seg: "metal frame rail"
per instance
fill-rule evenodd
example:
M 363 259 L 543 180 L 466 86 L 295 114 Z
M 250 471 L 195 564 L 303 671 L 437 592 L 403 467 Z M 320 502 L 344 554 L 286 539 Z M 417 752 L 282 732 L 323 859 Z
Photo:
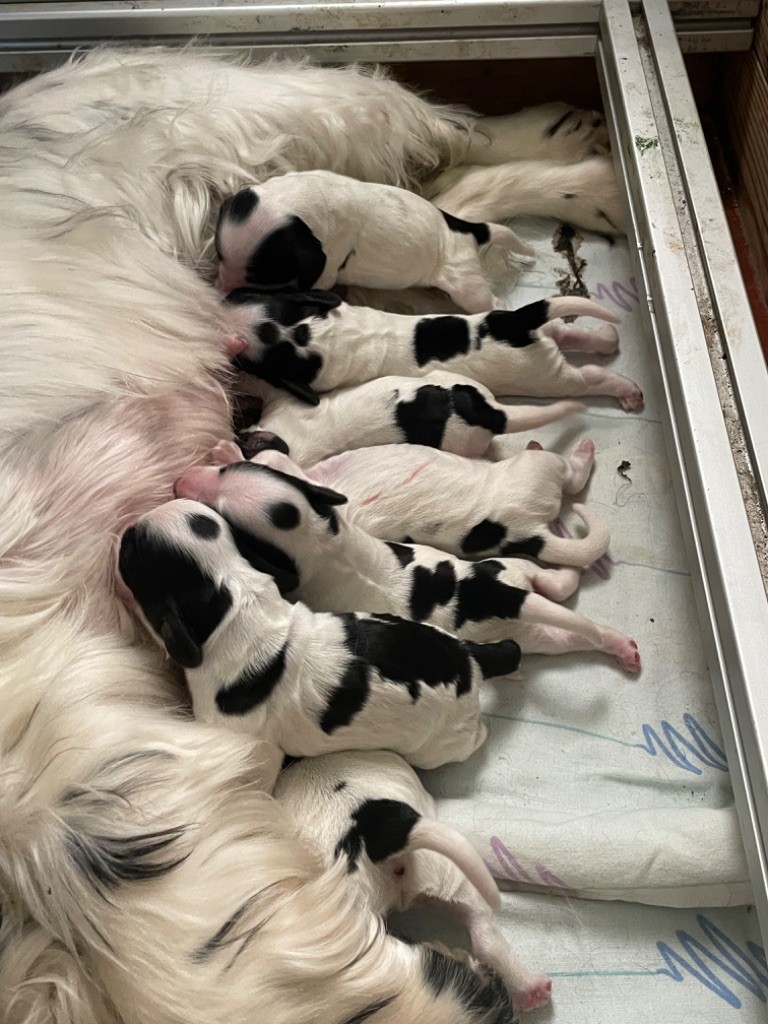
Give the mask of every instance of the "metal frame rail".
M 198 0 L 103 0 L 93 3 L 7 3 L 0 7 L 0 71 L 29 71 L 60 62 L 76 48 L 114 39 L 127 43 L 182 43 L 194 36 L 231 51 L 310 53 L 323 62 L 499 59 L 595 55 L 619 172 L 624 178 L 635 245 L 633 252 L 648 334 L 653 338 L 667 404 L 667 433 L 678 501 L 761 928 L 768 939 L 768 603 L 765 584 L 768 579 L 768 377 L 683 64 L 680 47 L 707 46 L 707 26 L 735 46 L 746 45 L 755 0 L 711 0 L 678 4 L 676 23 L 665 0 L 642 0 L 631 7 L 628 0 L 406 0 L 402 2 L 267 2 L 206 4 Z

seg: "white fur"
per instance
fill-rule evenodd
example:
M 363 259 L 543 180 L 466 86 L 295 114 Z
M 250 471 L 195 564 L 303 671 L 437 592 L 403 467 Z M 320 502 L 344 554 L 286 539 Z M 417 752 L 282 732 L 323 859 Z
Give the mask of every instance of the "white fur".
M 275 230 L 294 216 L 300 218 L 320 245 L 326 263 L 320 273 L 299 285 L 327 290 L 337 283 L 396 290 L 420 286 L 441 288 L 461 307 L 473 313 L 492 308 L 495 301 L 481 270 L 478 243 L 470 232 L 450 228 L 439 210 L 430 202 L 403 189 L 385 185 L 365 183 L 327 171 L 312 171 L 284 174 L 249 190 L 259 202 L 244 222 L 234 222 L 224 214 L 216 232 L 221 261 L 218 284 L 226 292 L 246 283 L 263 284 L 246 265 Z M 494 224 L 483 226 L 491 244 L 532 257 L 534 251 L 505 226 Z M 280 284 L 297 283 L 293 278 Z
M 555 297 L 547 300 L 546 322 L 528 334 L 523 317 L 539 304 L 493 316 L 504 316 L 515 343 L 494 336 L 486 314 L 462 317 L 410 316 L 345 303 L 320 315 L 304 318 L 311 339 L 307 345 L 294 343 L 292 329 L 281 327 L 270 314 L 268 304 L 255 297 L 252 303 L 226 307 L 226 321 L 233 333 L 247 343 L 245 353 L 256 371 L 270 348 L 258 339 L 255 329 L 267 321 L 276 324 L 282 342 L 293 346 L 297 365 L 302 368 L 308 358 L 320 356 L 322 363 L 309 384 L 317 392 L 328 392 L 390 375 L 422 377 L 442 369 L 454 372 L 485 386 L 496 396 L 566 397 L 608 395 L 616 398 L 625 410 L 641 411 L 643 394 L 633 382 L 597 364 L 576 366 L 566 361 L 563 350 L 613 355 L 619 347 L 615 328 L 584 329 L 563 323 L 562 317 L 585 315 L 616 323 L 619 319 L 593 301 L 578 297 Z M 416 338 L 425 321 L 445 322 L 447 333 L 458 319 L 466 323 L 468 335 L 467 352 L 424 360 L 417 357 Z
M 0 703 L 0 886 L 3 908 L 0 954 L 0 1005 L 9 1024 L 147 1024 L 245 1024 L 256 1011 L 274 1024 L 334 1024 L 384 1000 L 376 1023 L 476 1024 L 478 1019 L 451 990 L 436 996 L 424 983 L 423 954 L 379 933 L 377 919 L 348 896 L 342 871 L 324 871 L 315 855 L 295 840 L 279 808 L 263 797 L 262 755 L 254 741 L 189 718 L 182 690 L 157 651 L 140 649 L 113 590 L 113 549 L 117 530 L 170 496 L 172 479 L 229 429 L 219 304 L 211 287 L 213 215 L 224 195 L 283 171 L 323 167 L 368 181 L 412 187 L 447 166 L 477 161 L 496 137 L 505 155 L 576 160 L 589 153 L 589 142 L 549 131 L 553 111 L 529 114 L 505 129 L 423 101 L 380 74 L 273 62 L 254 68 L 236 66 L 197 50 L 106 49 L 28 81 L 0 97 L 0 550 Z M 151 881 L 118 881 L 104 897 L 73 857 L 73 843 L 97 859 L 129 838 L 137 860 L 142 835 L 167 828 L 176 838 L 156 856 L 185 860 Z M 228 943 L 204 963 L 193 958 L 239 907 L 243 911 Z M 505 216 L 515 197 L 497 196 Z
M 406 443 L 409 437 L 398 421 L 398 408 L 402 402 L 412 406 L 420 389 L 428 384 L 442 388 L 451 407 L 439 441 L 438 449 L 474 459 L 484 455 L 496 435 L 490 427 L 467 421 L 454 406 L 450 390 L 458 385 L 469 389 L 487 411 L 494 410 L 499 413 L 499 433 L 509 434 L 538 427 L 584 409 L 578 402 L 561 402 L 546 406 L 504 406 L 496 401 L 489 389 L 465 377 L 445 371 L 434 371 L 422 379 L 407 377 L 383 377 L 321 396 L 317 406 L 309 405 L 290 395 L 253 378 L 241 375 L 239 382 L 245 391 L 263 397 L 265 402 L 256 429 L 268 430 L 278 435 L 289 445 L 292 460 L 299 466 L 307 467 L 335 454 L 360 447 Z M 424 427 L 435 426 L 430 413 Z
M 579 572 L 573 569 L 543 569 L 534 562 L 516 558 L 501 558 L 475 564 L 424 545 L 400 545 L 400 552 L 351 523 L 335 510 L 318 511 L 310 506 L 291 478 L 309 479 L 286 455 L 268 450 L 255 457 L 253 463 L 278 470 L 277 474 L 238 471 L 221 473 L 215 466 L 193 468 L 182 475 L 174 485 L 175 494 L 205 503 L 225 517 L 235 527 L 278 548 L 296 563 L 300 583 L 292 595 L 318 610 L 342 612 L 352 610 L 392 614 L 433 624 L 464 639 L 484 643 L 513 638 L 525 653 L 555 654 L 579 650 L 598 650 L 615 656 L 625 670 L 636 673 L 641 665 L 636 644 L 613 629 L 597 624 L 555 603 L 573 595 L 579 583 Z M 439 596 L 422 609 L 414 586 L 417 572 L 422 576 L 447 573 L 453 579 L 446 593 L 445 584 L 438 588 Z M 301 524 L 291 532 L 277 529 L 269 519 L 269 506 L 278 501 L 292 501 L 300 510 Z M 461 582 L 478 579 L 486 597 L 481 614 L 461 618 Z M 503 594 L 486 582 L 489 575 L 502 587 Z M 589 515 L 582 505 L 574 508 L 587 522 Z M 512 607 L 502 614 L 501 600 L 508 600 Z M 406 565 L 398 555 L 406 555 Z
M 484 673 L 468 647 L 445 633 L 443 643 L 457 662 L 466 660 L 468 675 L 466 689 L 459 693 L 459 675 L 433 686 L 414 679 L 414 693 L 400 680 L 389 678 L 373 665 L 365 646 L 350 648 L 343 619 L 336 614 L 314 613 L 302 603 L 291 604 L 281 596 L 273 579 L 251 567 L 239 554 L 224 519 L 195 502 L 180 499 L 164 504 L 142 518 L 131 547 L 140 549 L 143 535 L 180 553 L 206 577 L 227 591 L 233 602 L 202 647 L 200 664 L 185 671 L 196 719 L 266 740 L 280 749 L 275 765 L 278 769 L 284 753 L 300 758 L 337 750 L 386 748 L 397 752 L 418 767 L 426 769 L 469 757 L 486 739 L 487 729 L 480 716 L 479 687 Z M 282 654 L 285 664 L 273 689 L 261 699 L 247 691 L 233 704 L 231 695 L 242 679 L 273 663 Z M 350 702 L 359 694 L 362 703 L 346 724 L 324 729 L 323 717 L 336 694 Z M 178 594 L 155 587 L 149 596 L 152 603 L 178 617 Z M 216 537 L 200 538 L 190 529 L 188 516 L 201 515 L 220 529 Z M 365 681 L 344 681 L 344 673 L 353 661 L 363 666 Z M 346 618 L 362 621 L 373 617 L 357 614 Z M 143 621 L 162 645 L 162 641 L 142 614 Z M 515 662 L 519 653 L 510 652 L 506 661 Z M 141 615 L 141 605 L 133 599 L 133 608 Z M 392 629 L 391 644 L 399 643 Z
M 502 461 L 468 460 L 421 446 L 385 446 L 348 452 L 329 459 L 308 470 L 310 479 L 344 493 L 350 502 L 345 509 L 346 519 L 378 538 L 396 541 L 408 536 L 418 544 L 427 544 L 463 557 L 487 557 L 501 553 L 507 543 L 539 537 L 544 543 L 537 557 L 546 562 L 585 567 L 606 553 L 610 538 L 606 525 L 593 519 L 586 538 L 568 538 L 555 535 L 549 526 L 560 514 L 564 494 L 577 494 L 592 463 L 590 443 L 577 444 L 569 459 L 549 451 L 527 449 Z M 486 547 L 464 543 L 469 532 L 487 519 L 504 527 L 504 536 L 495 544 Z
M 383 860 L 372 861 L 365 846 L 348 876 L 350 886 L 363 892 L 367 903 L 383 916 L 418 905 L 438 904 L 455 915 L 466 925 L 475 956 L 498 970 L 519 1009 L 531 1009 L 548 1001 L 551 983 L 546 976 L 532 974 L 513 955 L 489 908 L 498 906 L 498 893 L 486 867 L 464 836 L 436 820 L 436 806 L 414 772 L 396 755 L 386 751 L 348 752 L 309 759 L 288 768 L 279 776 L 274 795 L 291 816 L 299 833 L 315 848 L 329 867 L 340 858 L 339 844 L 355 826 L 355 812 L 367 801 L 398 801 L 421 816 L 409 835 L 407 845 Z M 391 827 L 387 819 L 377 825 L 384 831 Z

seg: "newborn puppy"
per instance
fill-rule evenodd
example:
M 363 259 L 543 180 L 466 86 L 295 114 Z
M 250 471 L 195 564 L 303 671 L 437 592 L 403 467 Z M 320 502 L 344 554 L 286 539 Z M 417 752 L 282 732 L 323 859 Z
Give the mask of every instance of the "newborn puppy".
M 293 461 L 300 466 L 310 466 L 334 454 L 356 448 L 397 443 L 422 445 L 473 458 L 483 457 L 495 435 L 534 429 L 585 409 L 580 403 L 563 401 L 547 406 L 506 407 L 496 402 L 489 390 L 463 377 L 447 372 L 435 372 L 422 380 L 408 377 L 385 377 L 322 396 L 315 406 L 309 406 L 256 378 L 244 377 L 240 381 L 248 393 L 263 399 L 257 429 L 265 429 L 281 437 L 289 447 Z
M 327 868 L 341 857 L 346 858 L 350 882 L 361 891 L 367 903 L 382 916 L 417 905 L 438 904 L 456 915 L 468 929 L 473 954 L 503 977 L 516 1009 L 529 1010 L 548 1002 L 552 983 L 544 974 L 532 974 L 514 957 L 490 909 L 499 907 L 498 889 L 483 861 L 463 835 L 436 820 L 436 806 L 414 772 L 397 754 L 381 751 L 352 751 L 300 761 L 280 773 L 274 794 L 290 814 L 302 839 L 318 850 Z
M 626 411 L 642 411 L 644 397 L 635 383 L 595 363 L 575 367 L 566 361 L 563 350 L 611 356 L 619 346 L 615 328 L 582 329 L 557 319 L 568 316 L 590 316 L 616 324 L 618 318 L 593 301 L 581 297 L 561 296 L 532 303 L 514 311 L 501 310 L 469 316 L 455 315 L 408 316 L 344 303 L 330 292 L 291 292 L 269 295 L 252 288 L 239 288 L 225 298 L 228 328 L 245 348 L 234 362 L 238 368 L 292 392 L 306 402 L 316 402 L 317 394 L 391 375 L 422 377 L 442 368 L 458 373 L 488 388 L 496 396 L 569 397 L 606 395 L 615 398 Z
M 338 495 L 332 501 L 307 495 L 308 477 L 286 456 L 274 451 L 268 454 L 276 461 L 269 466 L 244 461 L 190 469 L 174 483 L 175 495 L 204 501 L 259 545 L 269 544 L 276 568 L 286 561 L 297 581 L 293 595 L 318 610 L 345 612 L 351 609 L 392 614 L 435 625 L 463 638 L 484 642 L 515 638 L 524 652 L 552 654 L 578 650 L 596 650 L 612 654 L 628 672 L 639 672 L 640 660 L 636 643 L 611 628 L 593 622 L 547 599 L 566 600 L 577 588 L 580 574 L 574 569 L 544 569 L 532 561 L 510 558 L 467 562 L 427 546 L 382 542 L 350 523 L 337 511 Z M 275 522 L 270 510 L 276 505 L 290 506 L 299 523 L 289 528 Z
M 121 539 L 118 563 L 120 577 L 132 595 L 141 618 L 173 659 L 185 668 L 196 717 L 258 735 L 294 757 L 352 748 L 390 748 L 423 769 L 469 757 L 486 739 L 486 727 L 480 717 L 478 693 L 481 679 L 511 674 L 519 666 L 520 650 L 515 641 L 486 645 L 463 642 L 438 629 L 387 616 L 314 614 L 305 606 L 284 601 L 273 578 L 260 571 L 266 560 L 284 589 L 293 590 L 297 582 L 287 559 L 280 561 L 276 549 L 233 531 L 218 514 L 193 501 L 168 502 L 141 518 Z M 269 508 L 272 520 L 288 531 L 299 527 L 299 515 L 294 505 L 277 502 Z M 323 488 L 305 484 L 304 496 L 317 507 L 331 507 L 339 497 Z
M 291 172 L 245 189 L 222 203 L 215 234 L 215 247 L 220 260 L 219 286 L 226 292 L 246 283 L 263 288 L 329 289 L 338 282 L 392 290 L 424 285 L 444 290 L 459 307 L 474 313 L 494 308 L 496 301 L 480 269 L 479 247 L 489 244 L 530 256 L 534 253 L 507 226 L 466 222 L 445 213 L 414 193 L 388 185 L 365 183 L 327 171 Z
M 328 459 L 305 471 L 309 479 L 347 495 L 346 519 L 379 539 L 424 544 L 467 558 L 526 554 L 548 563 L 586 567 L 606 553 L 611 538 L 606 524 L 590 519 L 590 533 L 584 538 L 560 537 L 549 526 L 560 515 L 564 494 L 577 495 L 585 486 L 594 462 L 594 444 L 585 441 L 578 443 L 567 457 L 541 449 L 535 442 L 519 454 L 497 462 L 467 459 L 421 446 L 388 445 L 349 451 Z M 241 434 L 243 452 L 258 463 L 280 467 L 268 453 L 269 449 L 290 454 L 281 438 L 256 430 Z

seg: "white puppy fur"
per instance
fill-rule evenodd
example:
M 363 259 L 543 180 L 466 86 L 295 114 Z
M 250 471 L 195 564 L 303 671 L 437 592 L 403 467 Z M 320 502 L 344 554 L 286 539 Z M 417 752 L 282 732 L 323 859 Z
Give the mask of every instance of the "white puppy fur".
M 463 557 L 485 557 L 514 552 L 516 545 L 528 545 L 531 553 L 544 562 L 585 567 L 606 553 L 611 536 L 603 521 L 594 522 L 585 538 L 560 537 L 552 532 L 550 525 L 560 514 L 564 495 L 575 495 L 583 486 L 594 448 L 591 442 L 579 442 L 568 457 L 532 447 L 499 462 L 465 459 L 418 445 L 381 447 L 347 452 L 324 461 L 306 471 L 311 480 L 343 493 L 348 499 L 345 518 L 379 539 L 427 544 Z M 270 458 L 266 453 L 253 457 L 256 462 Z
M 184 669 L 196 718 L 251 734 L 278 747 L 274 772 L 278 770 L 284 754 L 301 757 L 340 750 L 386 748 L 397 752 L 418 767 L 427 769 L 468 758 L 486 739 L 487 729 L 480 716 L 479 689 L 482 678 L 495 678 L 517 671 L 521 650 L 514 642 L 486 645 L 465 643 L 440 630 L 403 620 L 351 614 L 314 613 L 302 603 L 291 604 L 281 596 L 274 579 L 253 567 L 261 562 L 259 549 L 231 531 L 221 516 L 194 501 L 178 500 L 166 503 L 144 516 L 122 536 L 118 570 L 131 595 L 131 605 L 155 638 Z M 273 517 L 291 529 L 295 505 L 273 507 Z
M 436 805 L 414 772 L 399 756 L 386 751 L 349 752 L 304 760 L 287 768 L 279 777 L 274 795 L 289 813 L 300 835 L 319 851 L 329 868 L 339 859 L 346 860 L 350 885 L 362 891 L 368 904 L 383 916 L 418 905 L 440 905 L 458 917 L 466 926 L 474 955 L 500 973 L 518 1009 L 529 1010 L 548 1002 L 552 982 L 544 975 L 531 973 L 513 955 L 489 908 L 498 907 L 498 892 L 484 864 L 464 836 L 436 820 Z
M 565 360 L 564 351 L 613 355 L 619 347 L 615 328 L 585 329 L 564 323 L 562 317 L 590 316 L 617 324 L 618 318 L 595 302 L 580 297 L 558 296 L 515 309 L 470 316 L 448 315 L 410 316 L 344 303 L 334 307 L 311 294 L 268 296 L 251 289 L 238 289 L 224 309 L 229 328 L 247 346 L 238 361 L 239 367 L 289 389 L 306 401 L 314 401 L 314 392 L 326 392 L 390 375 L 422 377 L 441 369 L 459 373 L 490 389 L 495 396 L 568 397 L 608 395 L 615 398 L 626 411 L 641 411 L 643 404 L 642 393 L 635 383 L 595 363 L 576 366 Z
M 329 289 L 337 283 L 395 290 L 419 286 L 434 287 L 446 292 L 459 307 L 473 313 L 491 309 L 496 302 L 480 266 L 480 246 L 488 244 L 532 257 L 534 251 L 504 225 L 470 223 L 440 212 L 432 203 L 406 190 L 386 185 L 366 183 L 326 171 L 288 173 L 241 192 L 223 204 L 216 229 L 216 249 L 220 257 L 219 286 L 227 292 L 246 283 L 261 286 Z
M 436 371 L 421 379 L 408 377 L 383 377 L 321 396 L 315 407 L 253 377 L 241 375 L 238 383 L 244 392 L 263 399 L 264 404 L 255 430 L 268 430 L 280 436 L 288 444 L 293 462 L 302 467 L 310 466 L 330 456 L 355 448 L 394 444 L 421 444 L 471 458 L 483 456 L 496 435 L 534 429 L 585 409 L 580 403 L 564 401 L 545 406 L 504 406 L 495 400 L 490 390 L 460 375 L 444 371 Z
M 315 854 L 295 842 L 279 807 L 263 797 L 259 749 L 253 740 L 179 715 L 182 692 L 157 651 L 135 647 L 129 620 L 113 594 L 112 553 L 118 529 L 171 496 L 171 480 L 230 429 L 226 396 L 217 376 L 226 367 L 220 301 L 203 277 L 214 277 L 213 226 L 220 200 L 248 184 L 288 170 L 323 167 L 364 180 L 417 188 L 449 165 L 519 159 L 579 161 L 592 150 L 592 137 L 568 134 L 550 107 L 489 124 L 426 102 L 380 74 L 273 62 L 250 69 L 192 50 L 106 49 L 23 83 L 0 97 L 0 352 L 0 545 L 5 561 L 0 597 L 2 627 L 0 760 L 0 1004 L 8 1024 L 139 1024 L 183 1021 L 187 1024 L 241 1024 L 258 1012 L 275 1024 L 334 1024 L 378 1005 L 377 1023 L 471 1024 L 512 1015 L 496 997 L 482 1010 L 482 982 L 462 975 L 478 999 L 460 998 L 460 976 L 448 974 L 439 994 L 425 981 L 423 952 L 379 933 L 375 916 L 350 903 L 343 870 L 324 872 Z M 573 201 L 573 222 L 590 226 L 594 203 L 587 189 Z M 515 198 L 504 182 L 495 220 L 514 212 Z M 583 166 L 539 163 L 534 184 L 546 167 L 565 179 Z
M 225 465 L 192 468 L 174 483 L 175 495 L 201 501 L 220 513 L 235 528 L 270 547 L 276 570 L 288 559 L 299 582 L 292 594 L 315 609 L 340 612 L 353 610 L 392 614 L 436 625 L 465 639 L 486 642 L 515 638 L 524 653 L 555 654 L 583 650 L 601 651 L 613 655 L 627 672 L 639 672 L 640 660 L 636 643 L 613 629 L 597 624 L 555 603 L 573 595 L 581 577 L 576 569 L 544 569 L 531 560 L 507 558 L 470 562 L 423 545 L 387 543 L 372 537 L 329 505 L 307 501 L 301 485 L 309 478 L 286 456 L 276 451 L 264 452 L 258 462 L 237 461 L 236 445 L 218 446 L 213 456 Z M 299 508 L 299 524 L 289 531 L 274 525 L 268 509 L 277 502 L 289 502 Z M 592 454 L 581 459 L 584 483 L 591 467 Z M 591 516 L 584 507 L 576 508 L 587 524 Z

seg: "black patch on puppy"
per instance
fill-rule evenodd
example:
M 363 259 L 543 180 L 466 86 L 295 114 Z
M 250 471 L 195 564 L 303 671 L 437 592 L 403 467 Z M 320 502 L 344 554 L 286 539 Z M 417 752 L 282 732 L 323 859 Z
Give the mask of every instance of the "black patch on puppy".
M 125 531 L 121 541 L 118 566 L 121 577 L 132 593 L 153 629 L 161 638 L 170 656 L 185 668 L 197 668 L 203 661 L 202 647 L 232 605 L 231 593 L 224 585 L 219 586 L 185 552 L 170 544 L 139 522 Z
M 406 849 L 410 833 L 421 817 L 412 807 L 401 801 L 385 799 L 371 799 L 363 802 L 351 815 L 354 824 L 336 846 L 335 857 L 346 854 L 349 863 L 348 872 L 352 873 L 357 870 L 360 855 L 365 852 L 373 863 L 378 863 L 397 853 Z
M 395 419 L 407 442 L 439 449 L 442 443 L 447 421 L 452 411 L 451 394 L 446 388 L 436 385 L 425 385 L 419 387 L 410 401 L 397 401 L 395 408 Z
M 450 230 L 458 233 L 467 234 L 471 234 L 475 239 L 478 245 L 486 244 L 490 239 L 490 231 L 487 224 L 483 222 L 471 222 L 457 218 L 441 210 L 441 212 Z
M 266 321 L 257 325 L 252 328 L 252 332 L 260 342 L 268 346 L 272 346 L 279 342 L 281 336 L 278 325 L 272 321 Z
M 449 561 L 440 561 L 434 570 L 417 565 L 413 571 L 409 608 L 411 618 L 418 622 L 428 619 L 438 605 L 446 605 L 452 598 L 456 590 L 456 577 L 453 564 Z
M 527 556 L 533 558 L 538 557 L 545 543 L 542 537 L 534 536 L 516 541 L 511 541 L 504 544 L 500 550 L 500 555 L 509 557 L 522 556 Z
M 353 657 L 348 664 L 338 686 L 330 695 L 319 723 L 321 729 L 328 735 L 332 735 L 335 730 L 351 723 L 367 703 L 370 691 L 367 665 L 357 657 Z
M 257 360 L 245 353 L 238 355 L 232 362 L 233 368 L 259 377 L 276 387 L 282 388 L 308 404 L 319 405 L 319 399 L 311 387 L 323 364 L 322 356 L 313 352 L 298 350 L 291 341 L 283 340 L 266 348 Z
M 251 458 L 262 451 L 274 450 L 289 456 L 290 452 L 288 444 L 279 436 L 269 431 L 259 430 L 243 430 L 238 435 L 237 439 L 240 447 L 247 459 Z
M 280 529 L 289 530 L 296 528 L 299 524 L 300 520 L 300 514 L 298 508 L 290 502 L 278 502 L 268 507 L 267 514 L 273 525 Z
M 510 619 L 518 618 L 528 592 L 517 587 L 505 583 L 497 578 L 504 568 L 503 563 L 493 560 L 486 560 L 474 564 L 470 575 L 459 581 L 455 614 L 455 628 L 459 629 L 468 621 L 484 621 L 495 618 Z
M 240 224 L 247 220 L 260 201 L 257 195 L 250 187 L 242 190 L 227 200 L 222 204 L 221 211 L 222 216 L 236 224 Z
M 414 553 L 411 548 L 396 542 L 386 542 L 387 545 L 397 558 L 402 568 L 406 568 L 414 559 Z
M 302 291 L 310 289 L 322 274 L 326 264 L 326 256 L 320 242 L 302 219 L 292 215 L 284 225 L 270 233 L 254 250 L 245 266 L 245 279 L 250 284 L 268 289 L 292 287 Z
M 187 521 L 193 534 L 202 539 L 208 539 L 212 540 L 218 537 L 220 533 L 220 527 L 218 522 L 206 515 L 199 513 L 192 513 L 187 516 Z
M 222 714 L 233 716 L 239 716 L 247 714 L 266 701 L 279 683 L 285 668 L 286 644 L 278 652 L 263 664 L 246 668 L 235 681 L 218 690 L 215 700 L 217 707 Z
M 253 472 L 271 475 L 292 487 L 302 495 L 316 514 L 327 520 L 332 533 L 338 534 L 339 530 L 338 518 L 332 507 L 348 503 L 347 497 L 331 489 L 282 472 L 271 467 L 245 461 L 231 464 L 223 468 L 220 472 Z
M 482 976 L 464 963 L 445 955 L 430 947 L 422 946 L 422 964 L 425 981 L 437 998 L 448 992 L 465 1008 L 470 1019 L 487 1021 L 493 1024 L 518 1024 L 518 1019 L 511 1003 L 509 994 L 500 976 L 485 965 Z
M 348 784 L 347 781 L 338 781 L 333 787 L 333 792 L 337 793 L 341 791 L 346 788 Z
M 243 529 L 227 520 L 234 541 L 241 556 L 255 569 L 273 577 L 281 594 L 289 594 L 298 587 L 300 579 L 298 567 L 292 558 L 280 548 Z M 249 463 L 239 463 L 233 465 L 252 465 Z
M 467 554 L 471 554 L 495 548 L 504 540 L 507 532 L 506 527 L 502 524 L 489 519 L 484 519 L 469 530 L 461 542 L 461 551 Z
M 301 292 L 295 290 L 265 291 L 249 286 L 241 286 L 228 293 L 224 300 L 229 305 L 247 305 L 251 304 L 264 307 L 264 315 L 285 327 L 290 327 L 307 318 L 324 318 L 344 301 L 336 293 L 322 290 L 309 290 Z
M 539 300 L 514 311 L 506 310 L 495 310 L 488 313 L 478 326 L 477 331 L 478 338 L 490 337 L 496 340 L 507 344 L 514 348 L 522 348 L 534 343 L 537 339 L 531 334 L 549 320 L 549 301 Z
M 465 646 L 480 668 L 484 679 L 490 679 L 511 674 L 518 669 L 521 659 L 521 650 L 516 641 L 510 639 L 493 643 L 480 643 L 465 641 Z
M 311 332 L 309 326 L 305 323 L 300 323 L 294 328 L 292 336 L 293 342 L 298 345 L 303 347 L 307 345 L 311 339 Z
M 504 433 L 507 423 L 507 418 L 501 410 L 494 408 L 476 388 L 471 385 L 457 384 L 451 388 L 453 406 L 456 413 L 470 426 L 479 426 L 494 434 Z
M 414 333 L 414 350 L 417 363 L 420 367 L 433 360 L 446 361 L 469 352 L 470 346 L 470 330 L 467 320 L 459 316 L 447 315 L 427 318 L 417 322 Z

